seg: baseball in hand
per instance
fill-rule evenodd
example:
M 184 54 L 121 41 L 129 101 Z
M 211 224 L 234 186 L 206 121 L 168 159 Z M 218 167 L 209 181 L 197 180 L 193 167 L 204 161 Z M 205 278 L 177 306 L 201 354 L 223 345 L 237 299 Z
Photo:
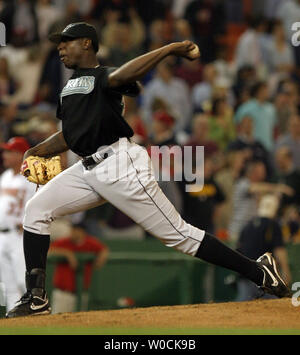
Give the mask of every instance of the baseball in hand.
M 188 56 L 189 54 L 190 59 L 195 59 L 200 57 L 200 52 L 199 48 L 195 43 L 195 48 L 193 50 L 189 51 Z

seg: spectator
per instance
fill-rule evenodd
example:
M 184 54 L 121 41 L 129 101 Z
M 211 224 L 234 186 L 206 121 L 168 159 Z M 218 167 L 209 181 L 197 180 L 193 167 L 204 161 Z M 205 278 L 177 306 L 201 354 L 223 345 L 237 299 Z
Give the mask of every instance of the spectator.
M 293 190 L 288 186 L 281 184 L 278 185 L 265 182 L 266 176 L 266 169 L 263 163 L 259 161 L 254 161 L 247 164 L 246 169 L 245 176 L 241 177 L 235 184 L 233 198 L 233 212 L 229 228 L 229 234 L 233 242 L 237 241 L 243 228 L 250 220 L 256 216 L 258 198 L 264 194 L 271 193 L 286 194 L 291 196 L 293 194 Z
M 100 269 L 106 262 L 108 255 L 108 248 L 98 240 L 96 238 L 86 234 L 84 224 L 80 223 L 72 226 L 70 236 L 56 240 L 50 245 L 49 255 L 61 256 L 65 258 L 67 262 L 61 262 L 57 264 L 54 273 L 53 282 L 54 288 L 52 296 L 52 313 L 73 312 L 76 310 L 76 270 L 78 267 L 78 261 L 75 253 L 91 253 L 95 255 L 95 261 L 87 263 L 84 268 L 84 283 L 83 287 L 85 291 L 85 309 L 87 309 L 87 292 L 91 282 L 92 273 L 94 269 Z
M 295 205 L 291 205 L 284 209 L 284 210 L 280 220 L 282 227 L 283 237 L 285 242 L 288 243 L 299 243 L 300 241 L 300 217 L 299 210 Z
M 290 118 L 288 122 L 288 133 L 279 138 L 277 142 L 275 148 L 275 152 L 279 148 L 283 146 L 285 146 L 289 147 L 289 148 L 292 153 L 293 160 L 293 164 L 296 169 L 300 169 L 300 116 L 297 112 L 290 117 Z
M 175 41 L 180 41 L 189 40 L 193 42 L 195 42 L 195 40 L 193 36 L 192 28 L 188 21 L 184 19 L 177 19 L 174 26 L 175 28 Z
M 36 93 L 35 100 L 34 104 L 39 104 L 43 103 L 52 106 L 57 104 L 59 98 L 59 94 L 63 85 L 63 71 L 58 53 L 56 48 L 52 47 L 49 51 L 42 66 L 40 76 L 38 89 Z
M 129 17 L 121 22 L 117 15 L 110 19 L 102 30 L 101 32 L 102 40 L 102 45 L 108 47 L 109 53 L 109 57 L 108 59 L 110 63 L 115 66 L 119 66 L 130 60 L 134 57 L 141 54 L 142 45 L 145 40 L 145 29 L 141 20 L 135 10 L 132 8 L 128 11 Z
M 192 147 L 193 156 L 195 154 L 197 146 L 204 146 L 205 157 L 214 157 L 219 155 L 220 151 L 219 147 L 214 141 L 210 139 L 209 134 L 209 120 L 207 114 L 198 114 L 193 117 L 192 123 L 192 134 L 190 140 L 184 145 Z
M 178 144 L 174 132 L 174 125 L 176 121 L 175 120 L 171 115 L 164 111 L 158 111 L 154 114 L 153 118 L 152 131 L 152 139 L 151 139 L 153 144 L 160 147 L 163 146 L 170 146 Z
M 269 96 L 269 92 L 268 87 L 266 82 L 257 82 L 252 89 L 251 96 L 252 98 L 240 106 L 237 111 L 235 115 L 235 121 L 237 124 L 241 122 L 242 118 L 247 115 L 253 118 L 254 128 L 254 138 L 264 145 L 264 146 L 268 151 L 272 151 L 274 144 L 274 140 L 275 128 L 277 124 L 277 120 L 275 108 L 273 104 L 268 101 Z
M 235 127 L 233 121 L 233 116 L 231 107 L 229 106 L 224 98 L 214 98 L 212 102 L 211 117 L 210 115 L 209 121 L 210 127 L 209 131 L 210 131 L 209 135 L 211 139 L 217 143 L 220 149 L 224 151 L 228 144 L 234 139 L 235 135 Z
M 288 78 L 281 81 L 280 80 L 278 87 L 278 91 L 283 91 L 287 94 L 289 95 L 290 101 L 291 106 L 300 108 L 299 103 L 299 85 L 295 80 Z
M 273 169 L 270 154 L 259 141 L 255 140 L 253 133 L 253 121 L 252 117 L 246 115 L 242 119 L 238 127 L 236 139 L 229 143 L 227 150 L 230 151 L 243 151 L 247 160 L 259 160 L 263 162 L 267 170 L 267 177 L 270 178 L 273 174 Z
M 163 61 L 157 66 L 156 77 L 144 87 L 143 103 L 144 117 L 148 125 L 151 124 L 153 112 L 151 108 L 153 101 L 157 98 L 163 99 L 169 106 L 172 111 L 171 114 L 175 116 L 176 122 L 175 131 L 178 132 L 188 127 L 191 117 L 191 105 L 189 95 L 189 90 L 187 84 L 182 80 L 174 76 L 174 65 L 167 61 Z
M 209 0 L 204 0 L 200 2 L 197 0 L 193 0 L 186 8 L 184 18 L 190 23 L 193 30 L 193 35 L 196 40 L 202 54 L 201 58 L 203 63 L 209 63 L 215 59 L 215 48 L 217 47 L 216 42 L 217 36 L 224 33 L 225 21 L 225 10 L 223 2 L 217 2 Z
M 164 193 L 173 204 L 178 212 L 182 212 L 182 201 L 180 192 L 177 185 L 174 180 L 182 172 L 175 170 L 178 166 L 174 163 L 183 156 L 180 148 L 180 158 L 176 155 L 178 150 L 175 150 L 174 153 L 170 153 L 173 146 L 179 149 L 178 144 L 174 130 L 175 122 L 174 118 L 171 115 L 164 111 L 157 111 L 154 115 L 153 120 L 151 141 L 153 145 L 148 147 L 148 151 L 151 157 L 158 183 Z M 155 150 L 153 150 L 153 146 L 155 146 Z M 159 152 L 156 148 L 160 148 Z M 165 147 L 171 148 L 169 150 Z
M 292 73 L 295 67 L 295 62 L 294 53 L 289 42 L 286 39 L 283 25 L 281 21 L 278 21 L 274 23 L 272 31 L 272 38 L 269 44 L 268 52 L 267 61 L 268 68 L 270 73 L 274 72 L 278 75 L 283 77 L 288 76 Z
M 217 74 L 215 67 L 213 64 L 208 64 L 204 66 L 203 71 L 203 81 L 196 85 L 194 87 L 192 91 L 192 96 L 193 108 L 194 112 L 195 112 L 203 110 L 203 106 L 205 102 L 210 101 L 212 96 L 214 87 L 216 82 Z
M 223 79 L 227 81 L 230 88 L 232 91 L 232 86 L 234 77 L 236 73 L 236 70 L 233 63 L 228 60 L 229 52 L 229 48 L 225 45 L 219 45 L 217 49 L 216 56 L 215 60 L 212 62 L 215 67 L 217 73 L 217 77 Z
M 225 77 L 217 77 L 213 90 L 211 100 L 206 104 L 208 105 L 203 105 L 205 111 L 206 110 L 211 110 L 212 104 L 213 99 L 217 98 L 224 99 L 229 106 L 232 106 L 234 102 L 234 97 L 232 91 L 231 92 L 230 81 Z
M 288 133 L 288 127 L 291 116 L 297 114 L 298 95 L 297 90 L 297 86 L 292 82 L 287 82 L 281 86 L 275 96 L 274 100 L 274 104 L 276 111 L 278 126 L 278 139 L 279 139 Z
M 209 159 L 213 161 L 214 167 L 214 173 L 224 166 L 224 157 L 222 152 L 218 146 L 214 141 L 210 139 L 209 134 L 209 120 L 207 114 L 198 114 L 194 116 L 192 123 L 192 133 L 190 139 L 185 143 L 184 147 L 185 151 L 189 151 L 186 149 L 191 149 L 191 154 L 186 154 L 184 158 L 185 158 L 185 166 L 195 167 L 200 165 L 202 163 L 201 150 L 200 152 L 200 156 L 196 149 L 203 149 L 204 156 L 204 160 Z
M 235 98 L 235 112 L 239 106 L 246 102 L 250 99 L 250 89 L 256 82 L 257 77 L 255 69 L 253 66 L 244 66 L 237 70 L 236 78 L 232 86 L 232 90 Z
M 250 18 L 248 25 L 248 28 L 240 37 L 237 44 L 235 56 L 235 62 L 238 69 L 244 66 L 250 65 L 257 69 L 260 75 L 264 70 L 264 54 L 265 48 L 262 39 L 262 37 L 266 29 L 266 22 L 262 17 Z
M 284 243 L 281 228 L 276 218 L 279 202 L 277 197 L 273 195 L 266 195 L 261 199 L 257 214 L 242 230 L 238 243 L 238 251 L 250 258 L 256 260 L 261 255 L 267 252 L 273 253 L 281 269 L 281 274 L 288 285 L 291 281 L 291 276 L 288 261 L 288 255 Z M 263 294 L 252 282 L 242 278 L 238 279 L 238 292 L 237 301 L 247 301 L 261 297 Z M 264 298 L 277 298 L 274 296 L 266 295 Z
M 167 44 L 168 40 L 166 25 L 166 23 L 161 19 L 155 19 L 150 25 L 148 37 L 146 47 L 148 48 L 148 52 L 159 48 Z
M 294 204 L 300 211 L 300 170 L 295 168 L 293 162 L 293 156 L 290 148 L 285 146 L 281 146 L 276 152 L 275 157 L 276 161 L 277 173 L 278 174 L 277 178 L 278 182 L 286 185 L 292 188 L 295 193 L 291 196 L 283 196 L 282 203 L 283 207 L 287 207 L 289 205 Z
M 47 53 L 41 53 L 41 49 L 40 45 L 36 45 L 29 48 L 24 51 L 25 56 L 23 60 L 14 69 L 14 76 L 19 84 L 18 89 L 12 97 L 14 101 L 21 105 L 31 105 L 34 101 L 39 85 L 40 76 L 46 54 Z
M 220 212 L 221 204 L 225 201 L 225 197 L 221 189 L 214 179 L 214 166 L 212 158 L 205 158 L 204 163 L 204 182 L 202 189 L 199 187 L 198 191 L 185 191 L 186 181 L 180 184 L 181 186 L 183 202 L 183 217 L 187 222 L 207 231 L 211 233 L 215 233 L 215 222 L 218 218 Z
M 141 54 L 141 43 L 144 38 L 142 35 L 140 39 L 134 39 L 134 34 L 139 33 L 143 33 L 143 27 L 140 23 L 139 28 L 135 28 L 132 24 L 123 22 L 125 23 L 115 23 L 112 29 L 107 29 L 112 31 L 112 40 L 110 45 L 109 52 L 108 60 L 111 65 L 118 67 L 137 56 Z
M 247 156 L 243 150 L 235 150 L 233 151 L 229 151 L 225 156 L 225 161 L 224 165 L 220 170 L 216 172 L 215 177 L 216 182 L 222 190 L 225 196 L 225 200 L 223 204 L 223 207 L 220 212 L 218 218 L 216 222 L 216 228 L 220 230 L 225 230 L 226 235 L 228 235 L 228 229 L 233 209 L 233 196 L 235 183 L 241 176 L 243 172 L 247 158 Z

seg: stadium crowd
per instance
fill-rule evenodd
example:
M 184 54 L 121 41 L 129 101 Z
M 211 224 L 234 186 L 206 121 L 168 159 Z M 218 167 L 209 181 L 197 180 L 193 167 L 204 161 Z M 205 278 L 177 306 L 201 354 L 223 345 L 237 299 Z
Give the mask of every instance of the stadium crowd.
M 204 188 L 197 192 L 187 192 L 183 183 L 173 178 L 171 182 L 159 181 L 162 189 L 189 223 L 236 242 L 247 223 L 258 216 L 261 197 L 272 194 L 280 203 L 270 218 L 278 217 L 285 241 L 300 241 L 299 225 L 300 221 L 300 116 L 299 112 L 300 48 L 292 45 L 290 25 L 300 19 L 300 0 L 237 1 L 233 0 L 52 0 L 1 0 L 0 5 L 0 21 L 6 25 L 7 45 L 0 48 L 0 143 L 14 136 L 25 136 L 33 146 L 59 129 L 61 123 L 56 118 L 56 106 L 60 92 L 71 73 L 60 61 L 55 46 L 46 39 L 49 33 L 63 28 L 71 22 L 87 21 L 96 27 L 100 40 L 99 60 L 101 64 L 117 67 L 141 54 L 175 41 L 192 40 L 201 48 L 201 59 L 193 61 L 168 58 L 143 80 L 143 93 L 138 99 L 126 99 L 125 117 L 136 132 L 133 140 L 151 150 L 151 146 L 182 146 L 204 146 Z M 144 233 L 119 211 L 109 205 L 87 212 L 84 216 L 93 234 L 122 237 L 127 236 L 145 237 Z M 68 166 L 78 158 L 69 153 L 63 158 L 64 167 Z

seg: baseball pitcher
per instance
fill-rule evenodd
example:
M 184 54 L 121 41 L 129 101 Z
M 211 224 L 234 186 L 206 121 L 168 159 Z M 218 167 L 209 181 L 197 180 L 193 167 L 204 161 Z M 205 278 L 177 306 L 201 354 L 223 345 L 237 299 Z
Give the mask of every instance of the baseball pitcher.
M 14 309 L 7 313 L 7 317 L 15 317 L 50 313 L 50 308 L 45 288 L 46 261 L 50 238 L 49 227 L 53 220 L 62 216 L 95 207 L 108 201 L 124 213 L 167 246 L 187 254 L 238 272 L 268 292 L 283 297 L 289 295 L 289 289 L 278 274 L 275 262 L 271 254 L 265 254 L 255 262 L 232 250 L 204 231 L 186 223 L 162 192 L 155 179 L 150 159 L 145 149 L 129 140 L 133 135 L 133 131 L 122 116 L 123 108 L 122 95 L 137 96 L 140 91 L 139 80 L 165 58 L 172 55 L 192 60 L 200 56 L 197 46 L 189 41 L 172 43 L 136 58 L 116 69 L 99 65 L 96 54 L 98 50 L 98 37 L 94 27 L 84 22 L 69 24 L 61 33 L 52 34 L 49 38 L 56 43 L 60 58 L 66 67 L 75 71 L 61 92 L 56 115 L 62 122 L 62 130 L 25 153 L 23 168 L 24 173 L 34 181 L 47 181 L 48 174 L 58 169 L 48 168 L 45 160 L 39 168 L 38 157 L 49 158 L 70 149 L 83 159 L 51 179 L 27 204 L 23 223 L 24 233 L 24 252 L 26 264 L 26 280 L 27 290 Z M 35 162 L 32 168 L 28 167 L 26 159 L 34 155 Z M 35 170 L 41 172 L 36 180 Z

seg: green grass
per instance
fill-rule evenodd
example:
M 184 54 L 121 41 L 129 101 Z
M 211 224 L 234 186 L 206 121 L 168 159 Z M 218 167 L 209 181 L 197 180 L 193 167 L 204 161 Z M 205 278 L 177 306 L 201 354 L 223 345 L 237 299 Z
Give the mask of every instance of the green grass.
M 300 329 L 238 329 L 240 328 L 232 329 L 209 329 L 201 328 L 197 329 L 187 328 L 137 328 L 91 328 L 69 327 L 59 328 L 61 327 L 33 327 L 27 328 L 15 327 L 13 328 L 0 328 L 0 335 L 300 335 Z

